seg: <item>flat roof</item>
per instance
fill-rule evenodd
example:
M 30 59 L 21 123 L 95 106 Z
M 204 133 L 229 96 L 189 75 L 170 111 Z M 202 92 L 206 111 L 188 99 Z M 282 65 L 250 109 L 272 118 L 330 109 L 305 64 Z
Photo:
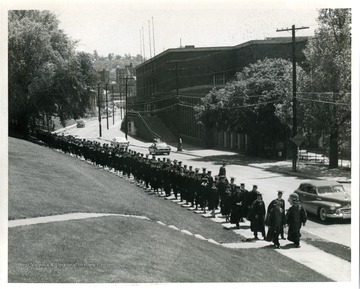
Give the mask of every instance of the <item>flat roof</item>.
M 135 67 L 136 69 L 150 63 L 154 60 L 163 56 L 170 53 L 176 53 L 196 51 L 197 52 L 212 51 L 216 52 L 219 51 L 223 51 L 230 50 L 228 51 L 236 50 L 247 46 L 256 45 L 269 44 L 292 43 L 292 37 L 270 37 L 262 40 L 251 40 L 235 46 L 230 46 L 208 47 L 196 47 L 192 45 L 187 45 L 184 47 L 174 48 L 170 48 L 151 58 L 142 63 Z M 308 40 L 311 36 L 303 36 L 299 37 L 296 37 L 296 42 L 302 42 Z

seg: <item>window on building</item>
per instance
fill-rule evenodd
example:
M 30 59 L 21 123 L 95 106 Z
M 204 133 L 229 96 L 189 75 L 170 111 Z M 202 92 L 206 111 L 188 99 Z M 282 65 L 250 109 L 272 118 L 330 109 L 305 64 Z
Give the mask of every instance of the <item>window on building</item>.
M 225 75 L 222 73 L 218 73 L 220 74 L 215 74 L 213 77 L 213 84 L 216 85 L 221 85 L 225 84 Z

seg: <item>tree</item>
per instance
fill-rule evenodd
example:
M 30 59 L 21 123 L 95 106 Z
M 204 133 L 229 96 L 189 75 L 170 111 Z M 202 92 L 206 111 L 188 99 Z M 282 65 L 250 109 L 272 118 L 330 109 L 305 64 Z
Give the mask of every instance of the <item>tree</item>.
M 18 11 L 14 10 L 9 12 L 9 30 L 8 43 L 9 65 L 9 123 L 11 128 L 15 128 L 25 136 L 27 135 L 29 124 L 34 124 L 45 116 L 58 116 L 64 126 L 68 118 L 77 118 L 83 116 L 89 102 L 89 95 L 88 86 L 92 85 L 94 78 L 91 69 L 91 58 L 83 54 L 75 55 L 75 43 L 57 27 L 59 23 L 54 14 L 48 11 L 28 10 Z
M 299 100 L 300 104 L 306 112 L 303 121 L 303 127 L 307 126 L 307 128 L 317 132 L 329 135 L 330 157 L 329 169 L 338 167 L 338 159 L 339 145 L 340 141 L 348 138 L 350 134 L 351 110 L 351 9 L 320 9 L 318 19 L 319 27 L 315 32 L 315 36 L 309 41 L 304 53 L 310 66 L 308 78 L 305 84 L 304 91 L 299 93 Z
M 292 90 L 292 65 L 289 61 L 281 59 L 268 59 L 266 58 L 246 67 L 236 75 L 236 79 L 226 84 L 225 88 L 218 90 L 214 89 L 202 100 L 202 104 L 195 108 L 197 118 L 200 123 L 204 124 L 206 128 L 210 129 L 214 127 L 224 130 L 231 130 L 250 135 L 252 143 L 249 153 L 256 155 L 265 153 L 265 147 L 274 149 L 277 142 L 282 142 L 287 139 L 291 126 L 291 117 L 282 115 L 278 112 L 280 105 L 283 108 L 288 107 L 292 103 L 285 104 L 291 96 Z M 302 78 L 304 71 L 298 67 L 298 73 Z

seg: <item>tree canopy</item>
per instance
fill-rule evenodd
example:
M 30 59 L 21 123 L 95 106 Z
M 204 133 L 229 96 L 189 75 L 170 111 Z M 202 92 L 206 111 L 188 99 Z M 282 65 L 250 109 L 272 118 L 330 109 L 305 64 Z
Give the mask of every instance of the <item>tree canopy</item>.
M 29 124 L 46 115 L 57 116 L 64 125 L 69 118 L 78 118 L 83 116 L 89 104 L 90 93 L 88 88 L 96 83 L 97 74 L 92 67 L 90 55 L 75 52 L 75 44 L 59 27 L 59 22 L 54 14 L 48 11 L 28 10 L 11 10 L 9 14 L 9 28 L 8 43 L 9 65 L 9 124 L 15 127 L 26 135 Z
M 304 91 L 299 91 L 299 100 L 307 112 L 304 116 L 303 121 L 303 126 L 321 134 L 329 135 L 330 157 L 330 167 L 334 168 L 338 166 L 338 153 L 340 144 L 346 142 L 350 145 L 351 113 L 351 9 L 320 9 L 318 19 L 319 27 L 315 32 L 315 36 L 309 40 L 308 44 L 304 52 L 306 58 L 310 66 L 310 70 L 304 87 Z
M 338 166 L 338 160 L 339 144 L 350 143 L 351 101 L 351 9 L 320 9 L 318 19 L 319 27 L 315 32 L 315 36 L 309 38 L 307 46 L 303 52 L 307 60 L 305 70 L 297 68 L 298 130 L 305 135 L 319 138 L 324 135 L 329 139 L 328 143 L 330 160 L 329 167 L 334 168 Z M 202 101 L 201 105 L 195 107 L 196 116 L 199 122 L 209 129 L 227 130 L 246 133 L 252 137 L 252 145 L 255 149 L 254 153 L 257 154 L 259 149 L 258 144 L 262 142 L 261 146 L 272 145 L 278 140 L 289 141 L 290 137 L 289 133 L 292 128 L 292 63 L 282 59 L 264 59 L 246 67 L 236 75 L 236 79 L 226 84 L 225 88 L 211 90 Z
M 292 124 L 292 117 L 290 113 L 291 109 L 292 77 L 292 63 L 283 59 L 268 59 L 266 58 L 249 65 L 236 75 L 235 80 L 226 84 L 225 88 L 217 90 L 213 89 L 206 97 L 202 99 L 202 104 L 195 108 L 197 120 L 208 128 L 216 128 L 220 130 L 229 130 L 247 134 L 251 137 L 253 144 L 251 153 L 258 154 L 264 145 L 274 147 L 276 143 L 286 138 Z M 303 77 L 304 73 L 302 69 L 298 67 L 298 76 Z

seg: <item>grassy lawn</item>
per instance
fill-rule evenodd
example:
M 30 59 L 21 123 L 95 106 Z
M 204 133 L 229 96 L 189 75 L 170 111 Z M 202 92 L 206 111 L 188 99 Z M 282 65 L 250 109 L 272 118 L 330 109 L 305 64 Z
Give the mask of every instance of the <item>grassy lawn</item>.
M 233 250 L 224 248 L 182 233 L 154 222 L 130 218 L 114 217 L 103 217 L 92 219 L 71 221 L 13 228 L 9 229 L 9 282 L 29 283 L 34 282 L 48 283 L 79 282 L 105 283 L 116 282 L 130 283 L 135 282 L 235 282 L 252 282 L 273 281 L 277 282 L 316 281 L 329 281 L 324 277 L 320 276 L 309 269 L 287 258 L 279 258 L 278 254 L 271 249 L 251 250 Z M 277 271 L 268 269 L 277 266 Z
M 97 212 L 142 215 L 148 217 L 151 221 L 119 217 L 106 217 L 9 228 L 9 246 L 8 250 L 9 264 L 9 282 L 130 282 L 262 282 L 329 281 L 325 277 L 283 256 L 268 248 L 243 250 L 233 250 L 209 243 L 156 223 L 158 219 L 168 225 L 174 225 L 181 229 L 185 229 L 221 243 L 240 242 L 242 237 L 228 230 L 223 230 L 221 226 L 162 198 L 148 195 L 140 188 L 110 173 L 74 158 L 27 141 L 9 138 L 9 219 L 16 219 L 76 212 Z

